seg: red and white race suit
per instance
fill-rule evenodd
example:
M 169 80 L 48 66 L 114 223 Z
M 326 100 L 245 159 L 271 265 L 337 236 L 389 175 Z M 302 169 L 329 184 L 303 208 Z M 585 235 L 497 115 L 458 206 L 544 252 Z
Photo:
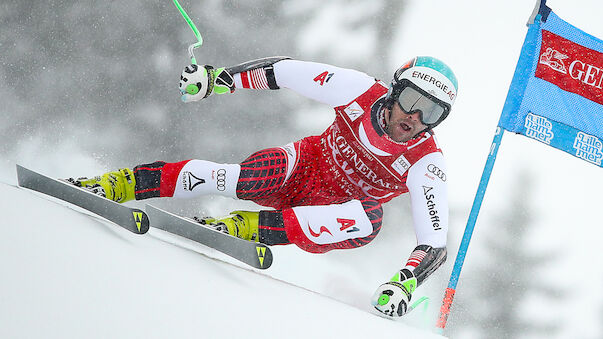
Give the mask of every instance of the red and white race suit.
M 384 129 L 382 104 L 388 89 L 384 83 L 361 72 L 324 64 L 294 60 L 281 60 L 271 65 L 269 79 L 264 69 L 260 68 L 234 74 L 235 88 L 274 89 L 274 81 L 279 88 L 286 88 L 334 108 L 335 120 L 321 135 L 307 137 L 282 147 L 260 151 L 241 164 L 218 164 L 203 160 L 193 160 L 175 164 L 158 164 L 139 168 L 150 173 L 147 177 L 152 178 L 153 166 L 161 170 L 161 187 L 150 185 L 141 194 L 149 194 L 153 190 L 162 191 L 154 196 L 190 197 L 202 194 L 218 194 L 249 200 L 281 210 L 287 239 L 304 250 L 312 252 L 323 252 L 336 248 L 346 248 L 364 245 L 375 236 L 381 224 L 381 203 L 385 203 L 402 194 L 409 193 L 414 227 L 418 244 L 439 248 L 445 247 L 448 227 L 447 179 L 444 158 L 433 134 L 427 131 L 408 142 L 398 143 L 389 138 Z M 244 176 L 249 163 L 270 159 L 262 169 L 262 182 Z M 416 267 L 417 257 L 424 256 L 423 252 L 414 251 L 407 265 Z M 379 214 L 370 215 L 379 208 Z
M 329 105 L 335 109 L 335 121 L 319 136 L 311 136 L 283 147 L 288 156 L 287 176 L 280 194 L 257 202 L 277 208 L 292 207 L 292 211 L 285 212 L 285 218 L 291 221 L 298 218 L 298 237 L 311 242 L 322 242 L 330 240 L 315 238 L 315 230 L 325 226 L 325 236 L 338 234 L 343 225 L 336 220 L 344 217 L 334 204 L 367 196 L 374 198 L 383 203 L 408 192 L 410 196 L 414 227 L 419 244 L 425 244 L 434 247 L 445 247 L 448 225 L 447 180 L 444 158 L 433 134 L 428 131 L 407 143 L 398 143 L 389 138 L 383 129 L 381 104 L 388 89 L 384 83 L 361 72 L 324 64 L 294 60 L 282 60 L 273 65 L 276 84 L 282 88 L 288 88 L 307 97 Z M 237 88 L 261 88 L 263 74 L 235 74 L 235 84 Z M 362 209 L 355 215 L 346 210 L 348 219 L 362 219 Z M 302 206 L 326 205 L 320 211 Z M 334 211 L 330 216 L 329 209 Z

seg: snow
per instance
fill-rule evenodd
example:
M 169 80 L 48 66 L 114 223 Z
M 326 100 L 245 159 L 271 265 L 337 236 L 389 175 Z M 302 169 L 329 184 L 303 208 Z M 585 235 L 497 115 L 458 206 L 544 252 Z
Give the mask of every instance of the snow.
M 142 236 L 133 234 L 87 212 L 55 199 L 5 183 L 0 183 L 1 210 L 0 217 L 0 239 L 2 276 L 0 287 L 0 338 L 186 338 L 190 337 L 209 338 L 306 338 L 310 337 L 359 338 L 390 336 L 394 333 L 412 338 L 443 338 L 438 335 L 396 321 L 382 318 L 372 313 L 369 305 L 359 308 L 267 275 L 271 271 L 258 272 L 231 261 L 216 251 L 155 229 Z M 283 262 L 275 250 L 275 269 L 292 268 L 296 261 Z M 306 277 L 314 274 L 310 268 L 301 266 L 295 270 L 306 270 Z M 307 254 L 295 249 L 295 256 L 302 257 Z M 368 300 L 362 300 L 361 304 L 368 304 Z

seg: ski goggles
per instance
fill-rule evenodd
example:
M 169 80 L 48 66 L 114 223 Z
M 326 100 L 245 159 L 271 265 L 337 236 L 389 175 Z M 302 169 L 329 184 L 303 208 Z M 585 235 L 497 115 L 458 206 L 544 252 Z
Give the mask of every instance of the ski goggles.
M 434 96 L 429 94 L 422 90 L 412 83 L 408 81 L 404 81 L 404 86 L 400 92 L 396 100 L 402 109 L 406 114 L 412 114 L 418 112 L 422 123 L 427 126 L 436 124 L 445 119 L 450 110 L 450 105 L 447 104 L 438 99 Z

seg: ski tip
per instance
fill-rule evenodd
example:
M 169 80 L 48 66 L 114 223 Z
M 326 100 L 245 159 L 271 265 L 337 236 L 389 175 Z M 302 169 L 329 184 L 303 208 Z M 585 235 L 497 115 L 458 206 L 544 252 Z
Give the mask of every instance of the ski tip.
M 143 211 L 139 209 L 132 209 L 132 213 L 135 226 L 137 227 L 132 231 L 137 234 L 144 234 L 148 232 L 150 223 L 149 224 L 149 219 L 146 213 Z
M 31 170 L 29 170 L 26 168 L 18 164 L 17 163 L 16 168 L 17 180 L 18 186 L 23 187 L 25 186 L 25 181 L 24 177 L 27 172 L 31 172 Z

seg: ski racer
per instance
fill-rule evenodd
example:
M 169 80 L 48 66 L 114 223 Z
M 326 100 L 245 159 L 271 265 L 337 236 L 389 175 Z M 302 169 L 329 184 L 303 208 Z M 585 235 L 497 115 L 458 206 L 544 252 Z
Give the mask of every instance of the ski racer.
M 224 217 L 200 219 L 200 222 L 242 239 L 272 245 L 294 244 L 307 252 L 322 253 L 335 249 L 356 248 L 367 244 L 376 237 L 382 225 L 382 204 L 409 192 L 417 244 L 404 267 L 397 270 L 391 279 L 378 287 L 371 300 L 375 309 L 388 316 L 397 317 L 407 313 L 412 294 L 447 258 L 448 207 L 445 160 L 432 130 L 448 116 L 457 94 L 457 80 L 450 68 L 440 60 L 426 56 L 417 56 L 395 71 L 390 85 L 361 72 L 320 63 L 306 62 L 284 57 L 272 57 L 249 61 L 232 67 L 188 66 L 182 72 L 179 86 L 183 102 L 199 101 L 213 94 L 232 93 L 239 89 L 273 90 L 288 88 L 302 95 L 333 107 L 335 112 L 334 122 L 320 135 L 307 137 L 283 146 L 260 150 L 239 163 L 225 164 L 193 159 L 174 163 L 159 161 L 122 169 L 92 178 L 69 179 L 75 184 L 119 203 L 157 197 L 190 198 L 207 194 L 214 194 L 247 200 L 272 208 L 258 211 L 234 211 Z

